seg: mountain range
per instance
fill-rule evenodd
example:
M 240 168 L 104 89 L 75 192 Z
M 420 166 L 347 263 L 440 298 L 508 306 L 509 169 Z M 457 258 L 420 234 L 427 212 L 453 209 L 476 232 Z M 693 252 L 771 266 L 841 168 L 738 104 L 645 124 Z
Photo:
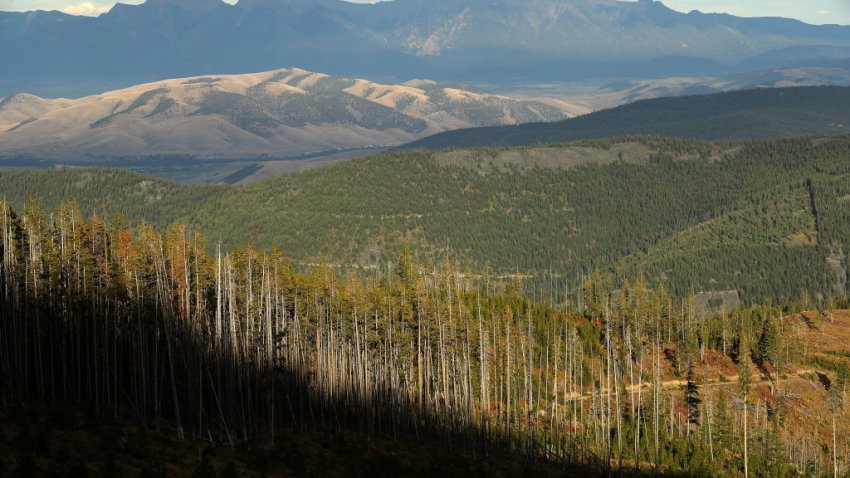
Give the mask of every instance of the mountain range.
M 298 69 L 282 69 L 258 74 L 197 77 L 162 81 L 77 99 L 47 99 L 27 94 L 12 95 L 0 101 L 0 153 L 24 155 L 47 159 L 69 160 L 104 157 L 167 155 L 189 155 L 208 158 L 247 157 L 288 157 L 318 152 L 395 145 L 451 129 L 541 121 L 554 121 L 587 112 L 585 108 L 553 100 L 521 100 L 460 87 L 441 86 L 431 81 L 412 81 L 398 86 L 326 75 Z
M 98 18 L 73 16 L 58 12 L 0 13 L 0 65 L 16 65 L 0 70 L 0 96 L 23 91 L 46 96 L 78 96 L 166 78 L 197 76 L 212 72 L 233 74 L 274 69 L 282 65 L 295 65 L 310 70 L 396 82 L 425 77 L 445 81 L 480 81 L 497 83 L 565 80 L 604 76 L 656 77 L 686 74 L 690 76 L 793 64 L 805 59 L 850 57 L 850 26 L 813 26 L 794 20 L 775 18 L 740 18 L 724 14 L 679 13 L 656 1 L 576 0 L 398 0 L 373 4 L 355 4 L 337 0 L 241 0 L 233 6 L 218 0 L 150 0 L 140 5 L 119 4 Z

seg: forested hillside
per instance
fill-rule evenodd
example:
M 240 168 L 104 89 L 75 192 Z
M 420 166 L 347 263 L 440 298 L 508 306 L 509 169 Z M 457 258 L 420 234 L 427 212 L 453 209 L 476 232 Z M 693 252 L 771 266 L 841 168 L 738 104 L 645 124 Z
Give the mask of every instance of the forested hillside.
M 737 291 L 744 302 L 783 302 L 806 297 L 823 303 L 846 292 L 848 238 L 850 225 L 850 136 L 836 137 L 717 143 L 645 138 L 597 141 L 526 149 L 395 153 L 371 157 L 287 176 L 247 187 L 206 187 L 184 186 L 122 171 L 78 169 L 30 171 L 0 170 L 0 194 L 21 209 L 33 195 L 50 208 L 73 196 L 87 214 L 93 211 L 108 219 L 119 212 L 129 221 L 145 220 L 161 228 L 180 220 L 200 229 L 210 241 L 208 248 L 229 247 L 247 240 L 259 247 L 276 247 L 293 259 L 296 268 L 323 262 L 346 274 L 374 275 L 392 267 L 396 251 L 406 242 L 418 259 L 434 264 L 450 261 L 469 275 L 492 278 L 524 277 L 527 292 L 559 303 L 568 289 L 573 297 L 582 278 L 597 269 L 623 278 L 643 275 L 650 285 L 662 285 L 679 298 L 694 292 Z
M 528 300 L 515 285 L 481 287 L 449 264 L 432 268 L 416 262 L 403 247 L 392 270 L 369 280 L 339 277 L 325 266 L 297 274 L 280 253 L 246 246 L 208 252 L 209 240 L 178 224 L 162 233 L 150 227 L 84 217 L 74 203 L 63 203 L 50 213 L 35 201 L 19 212 L 0 201 L 0 444 L 5 444 L 6 429 L 15 433 L 14 446 L 0 447 L 0 476 L 7 467 L 13 476 L 118 476 L 120 469 L 133 476 L 140 463 L 155 476 L 188 476 L 185 457 L 149 449 L 157 444 L 189 448 L 202 439 L 213 446 L 232 447 L 229 477 L 247 465 L 251 476 L 281 476 L 398 476 L 547 476 L 546 463 L 578 476 L 619 472 L 737 476 L 745 469 L 755 476 L 790 476 L 796 473 L 839 476 L 848 469 L 846 387 L 850 372 L 850 314 L 832 308 L 799 314 L 794 304 L 737 308 L 715 315 L 704 315 L 692 297 L 681 301 L 639 279 L 621 282 L 598 272 L 582 281 L 580 301 L 561 308 Z M 440 463 L 400 454 L 375 463 L 376 452 L 363 444 L 374 439 L 449 447 L 460 456 Z M 107 433 L 89 456 L 71 455 L 91 446 L 84 442 L 62 444 L 44 432 L 60 426 L 59 436 L 82 438 L 87 430 Z M 37 399 L 67 404 L 44 417 L 16 415 Z M 213 458 L 200 455 L 192 477 L 213 476 Z M 520 469 L 497 458 L 507 453 L 527 459 Z M 74 402 L 87 406 L 86 419 L 72 413 Z M 121 429 L 122 419 L 150 433 Z M 295 441 L 285 430 L 297 430 L 307 438 Z M 105 430 L 97 426 L 110 418 L 115 425 Z
M 593 138 L 603 138 L 620 135 L 650 135 L 711 140 L 780 138 L 810 134 L 846 134 L 850 129 L 850 87 L 796 87 L 792 88 L 766 88 L 708 95 L 662 98 L 642 101 L 560 122 L 527 124 L 518 126 L 464 129 L 435 135 L 406 145 L 403 149 L 431 149 L 520 146 L 562 142 Z

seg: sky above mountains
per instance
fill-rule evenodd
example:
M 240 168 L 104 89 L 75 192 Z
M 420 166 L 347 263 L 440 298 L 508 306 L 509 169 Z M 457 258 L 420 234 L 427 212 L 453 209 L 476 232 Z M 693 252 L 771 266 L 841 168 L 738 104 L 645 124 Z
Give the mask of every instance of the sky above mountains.
M 664 0 L 665 4 L 674 9 L 685 12 L 692 10 L 699 10 L 705 12 L 722 12 L 740 16 L 779 16 L 799 19 L 812 24 L 850 24 L 850 3 L 846 0 L 730 0 Z M 115 2 L 107 0 L 0 0 L 0 10 L 15 11 L 42 10 L 58 10 L 77 15 L 97 15 L 108 11 Z M 143 3 L 143 0 L 125 0 L 121 3 Z M 375 0 L 350 0 L 360 3 L 371 3 Z M 234 4 L 237 0 L 223 0 Z

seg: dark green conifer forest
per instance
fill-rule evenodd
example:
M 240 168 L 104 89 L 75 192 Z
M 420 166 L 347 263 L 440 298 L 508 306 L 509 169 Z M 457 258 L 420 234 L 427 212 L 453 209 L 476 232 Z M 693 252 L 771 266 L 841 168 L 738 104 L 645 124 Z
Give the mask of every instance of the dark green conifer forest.
M 596 268 L 621 280 L 641 275 L 653 286 L 663 285 L 673 296 L 734 291 L 744 304 L 791 302 L 807 297 L 820 302 L 846 294 L 850 203 L 850 136 L 741 142 L 705 142 L 652 138 L 601 140 L 523 149 L 393 153 L 366 158 L 240 187 L 187 186 L 116 170 L 65 169 L 36 171 L 0 170 L 0 194 L 20 210 L 32 196 L 50 208 L 74 196 L 84 213 L 110 217 L 119 212 L 129 222 L 147 221 L 161 230 L 177 223 L 191 224 L 226 249 L 247 242 L 261 248 L 278 248 L 291 258 L 297 271 L 323 262 L 344 275 L 353 271 L 365 277 L 392 268 L 399 248 L 408 243 L 416 259 L 433 264 L 450 259 L 465 273 L 491 279 L 520 276 L 530 297 L 558 302 Z

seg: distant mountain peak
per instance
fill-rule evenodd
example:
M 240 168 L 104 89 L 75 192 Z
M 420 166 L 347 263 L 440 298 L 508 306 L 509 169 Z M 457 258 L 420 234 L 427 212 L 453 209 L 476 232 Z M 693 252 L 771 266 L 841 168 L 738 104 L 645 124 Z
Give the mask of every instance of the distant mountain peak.
M 4 14 L 0 31 L 0 64 L 16 68 L 0 68 L 0 94 L 7 94 L 14 85 L 27 85 L 31 92 L 43 85 L 40 94 L 76 96 L 98 90 L 76 85 L 103 84 L 110 88 L 160 78 L 199 75 L 211 72 L 233 73 L 270 70 L 283 63 L 301 65 L 312 70 L 399 82 L 419 77 L 436 78 L 443 82 L 478 81 L 493 84 L 586 80 L 592 78 L 654 78 L 662 76 L 694 76 L 693 60 L 712 67 L 699 70 L 699 74 L 724 75 L 753 57 L 795 47 L 850 47 L 850 26 L 815 26 L 785 19 L 753 19 L 722 15 L 684 14 L 667 8 L 663 2 L 646 0 L 398 0 L 374 3 L 351 3 L 341 0 L 239 0 L 235 7 L 220 0 L 148 0 L 142 5 L 117 4 L 109 13 L 96 18 L 78 17 L 58 13 Z M 68 45 L 98 45 L 96 56 L 87 48 L 68 49 Z M 685 59 L 677 62 L 658 63 L 673 58 Z M 776 66 L 788 66 L 786 61 L 777 61 Z
M 221 0 L 146 0 L 145 5 L 170 5 L 188 8 L 202 6 L 219 6 L 225 3 Z
M 250 8 L 264 6 L 295 5 L 324 4 L 330 4 L 339 3 L 343 0 L 239 0 L 236 5 L 237 7 Z
M 47 101 L 37 96 L 25 93 L 17 93 L 8 96 L 4 98 L 0 98 L 0 110 L 1 110 L 8 106 L 17 104 L 21 104 L 42 103 Z
M 219 8 L 226 5 L 228 5 L 221 0 L 147 0 L 143 5 L 148 8 L 157 8 L 174 7 L 190 11 L 207 11 Z

